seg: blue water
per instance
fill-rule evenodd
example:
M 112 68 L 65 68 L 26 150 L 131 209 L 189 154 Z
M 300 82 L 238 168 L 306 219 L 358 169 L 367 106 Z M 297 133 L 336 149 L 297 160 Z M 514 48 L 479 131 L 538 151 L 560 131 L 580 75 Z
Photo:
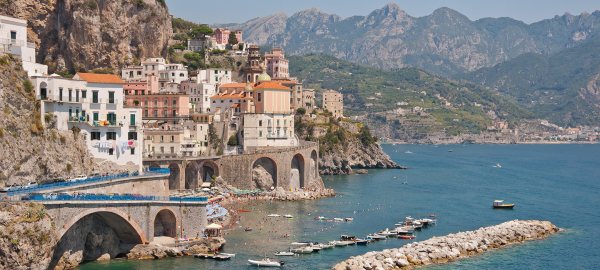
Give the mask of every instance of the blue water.
M 238 253 L 232 261 L 218 262 L 189 258 L 183 258 L 152 261 L 113 261 L 109 263 L 90 263 L 83 265 L 80 269 L 253 269 L 245 262 L 250 258 L 258 258 L 278 250 L 285 250 L 287 243 L 298 240 L 323 241 L 337 239 L 341 233 L 361 236 L 389 227 L 409 215 L 415 216 L 435 212 L 439 218 L 437 226 L 418 232 L 416 242 L 433 236 L 474 229 L 514 219 L 535 219 L 548 220 L 568 231 L 542 241 L 537 241 L 488 253 L 484 255 L 441 266 L 434 266 L 427 269 L 600 269 L 600 145 L 458 145 L 444 146 L 422 145 L 388 145 L 383 148 L 393 159 L 411 168 L 407 170 L 372 170 L 366 175 L 325 177 L 325 185 L 336 189 L 338 196 L 317 201 L 276 203 L 258 203 L 243 207 L 253 212 L 241 215 L 240 227 L 227 235 L 226 252 Z M 391 239 L 364 246 L 354 246 L 323 251 L 315 254 L 284 258 L 286 269 L 328 269 L 338 261 L 373 250 L 398 247 L 408 242 L 400 239 Z M 513 211 L 491 210 L 491 203 L 495 198 L 518 204 Z M 355 221 L 347 223 L 318 222 L 312 219 L 318 215 L 333 217 L 354 217 Z M 290 220 L 265 218 L 267 213 L 292 214 L 297 218 Z M 253 226 L 254 232 L 243 232 L 243 226 Z M 290 238 L 282 238 L 285 233 L 291 234 Z M 499 162 L 503 168 L 493 168 Z

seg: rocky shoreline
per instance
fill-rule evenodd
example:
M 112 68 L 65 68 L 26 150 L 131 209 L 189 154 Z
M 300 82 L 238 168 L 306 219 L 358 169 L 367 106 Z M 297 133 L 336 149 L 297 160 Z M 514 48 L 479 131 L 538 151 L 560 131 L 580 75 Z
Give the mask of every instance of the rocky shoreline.
M 478 255 L 488 251 L 528 241 L 543 239 L 562 230 L 548 221 L 528 220 L 513 220 L 493 226 L 480 228 L 474 231 L 461 232 L 440 237 L 434 237 L 424 241 L 411 243 L 396 249 L 388 249 L 378 252 L 369 252 L 363 255 L 353 257 L 335 265 L 332 269 L 337 270 L 374 269 L 412 269 L 417 267 L 435 264 L 442 264 Z

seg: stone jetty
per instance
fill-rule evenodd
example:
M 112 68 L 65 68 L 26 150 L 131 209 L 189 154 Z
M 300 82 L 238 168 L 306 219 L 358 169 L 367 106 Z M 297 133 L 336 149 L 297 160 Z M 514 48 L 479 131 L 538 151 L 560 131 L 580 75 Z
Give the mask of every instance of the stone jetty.
M 369 252 L 360 256 L 352 257 L 336 265 L 331 269 L 338 270 L 344 270 L 367 269 L 371 270 L 396 269 L 410 269 L 427 265 L 448 263 L 456 260 L 473 256 L 492 250 L 515 244 L 533 240 L 542 239 L 558 232 L 560 229 L 548 221 L 528 220 L 514 220 L 497 225 L 478 229 L 474 231 L 461 232 L 440 237 L 436 237 L 423 241 L 411 243 L 396 249 L 388 249 L 377 252 Z

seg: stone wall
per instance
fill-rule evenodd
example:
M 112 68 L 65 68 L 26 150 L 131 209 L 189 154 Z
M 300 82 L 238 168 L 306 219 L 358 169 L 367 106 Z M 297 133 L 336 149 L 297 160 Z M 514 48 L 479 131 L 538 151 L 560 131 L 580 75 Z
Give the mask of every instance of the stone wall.
M 122 194 L 130 194 L 132 193 L 144 195 L 163 196 L 170 196 L 169 187 L 168 176 L 150 176 L 142 178 L 137 178 L 117 179 L 100 183 L 95 183 L 84 185 L 55 189 L 43 193 L 68 192 L 74 192 L 94 194 L 105 194 L 109 193 Z
M 280 148 L 274 148 L 267 150 L 258 150 L 253 153 L 247 154 L 228 156 L 224 156 L 216 162 L 220 168 L 220 175 L 228 184 L 241 189 L 252 189 L 258 187 L 252 178 L 253 174 L 253 169 L 261 162 L 260 160 L 265 158 L 271 160 L 275 163 L 276 181 L 274 187 L 281 187 L 287 190 L 296 185 L 289 183 L 292 176 L 303 171 L 299 179 L 303 179 L 301 186 L 305 189 L 319 189 L 323 188 L 323 184 L 318 172 L 318 147 L 317 143 L 303 142 L 300 146 L 296 147 Z M 295 156 L 302 161 L 303 169 L 292 173 L 292 161 Z M 311 161 L 311 158 L 316 158 L 317 161 Z

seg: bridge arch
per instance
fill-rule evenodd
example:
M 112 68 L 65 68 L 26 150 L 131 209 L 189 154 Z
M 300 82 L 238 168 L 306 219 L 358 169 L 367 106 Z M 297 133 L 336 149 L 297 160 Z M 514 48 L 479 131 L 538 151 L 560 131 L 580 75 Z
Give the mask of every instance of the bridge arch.
M 305 170 L 305 166 L 304 157 L 299 153 L 295 155 L 294 155 L 291 162 L 290 177 L 289 184 L 290 182 L 290 187 L 291 189 L 295 189 L 304 188 L 305 184 L 304 174 Z
M 87 261 L 94 260 L 107 253 L 113 258 L 125 253 L 135 245 L 148 242 L 146 236 L 139 224 L 127 214 L 115 208 L 99 208 L 97 209 L 89 209 L 78 214 L 68 220 L 57 232 L 59 241 L 55 248 L 50 266 L 50 270 L 54 268 L 66 251 L 72 254 L 81 250 L 82 253 L 81 261 Z
M 265 190 L 270 189 L 270 187 L 277 187 L 277 165 L 275 161 L 269 157 L 262 157 L 257 159 L 253 162 L 252 169 L 252 179 L 254 184 L 257 188 Z
M 168 167 L 170 169 L 169 180 L 169 190 L 177 190 L 181 189 L 180 184 L 180 168 L 179 164 L 175 163 L 171 163 Z
M 185 184 L 184 188 L 187 189 L 195 189 L 199 186 L 198 183 L 200 167 L 196 162 L 190 162 L 186 165 L 185 170 Z
M 211 160 L 205 160 L 200 163 L 200 179 L 204 182 L 209 182 L 211 181 L 213 177 L 217 177 L 221 174 L 220 173 L 219 167 L 217 163 Z
M 177 218 L 175 214 L 171 209 L 167 208 L 163 208 L 159 210 L 155 216 L 153 224 L 154 232 L 153 237 L 161 236 L 166 236 L 176 238 L 177 232 Z

